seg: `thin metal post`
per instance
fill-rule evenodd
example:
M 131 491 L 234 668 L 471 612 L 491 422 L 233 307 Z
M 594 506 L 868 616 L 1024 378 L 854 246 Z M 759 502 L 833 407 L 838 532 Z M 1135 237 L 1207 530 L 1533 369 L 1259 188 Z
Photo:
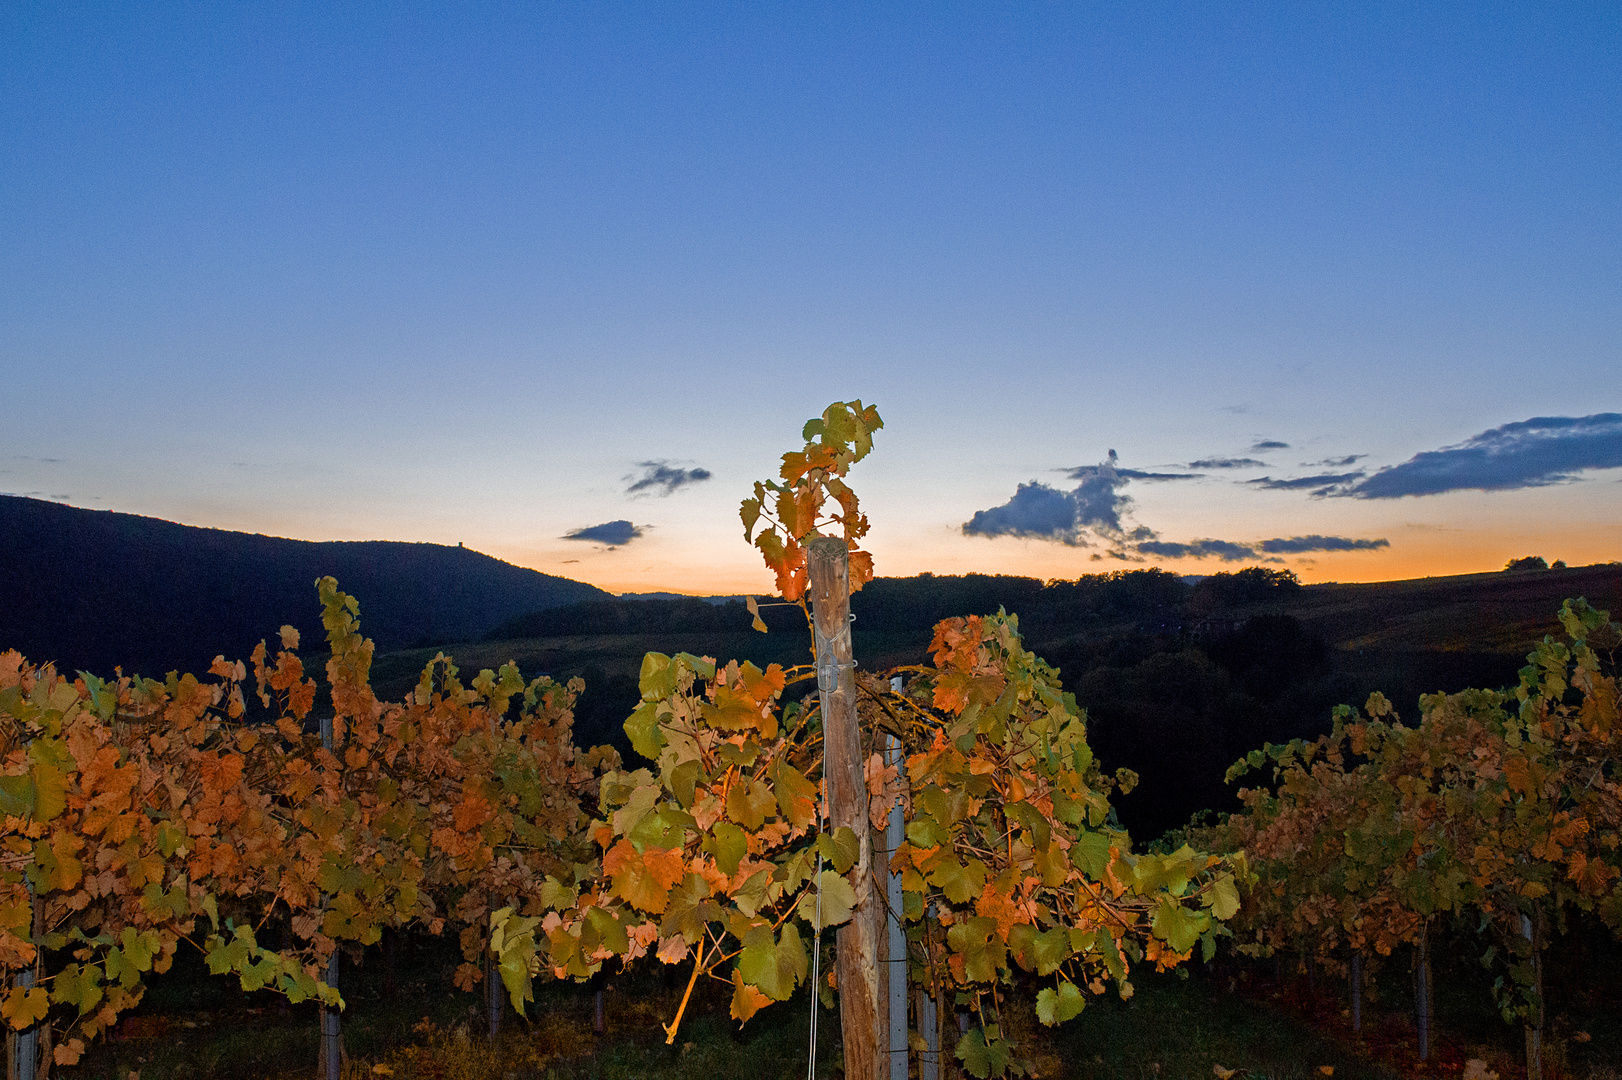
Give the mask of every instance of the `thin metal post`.
M 338 1008 L 322 1005 L 320 1011 L 321 1050 L 320 1057 L 321 1074 L 324 1080 L 341 1080 L 342 1043 L 340 1014 Z M 335 990 L 338 986 L 340 955 L 335 942 L 334 950 L 329 958 L 324 981 Z M 334 749 L 334 726 L 332 717 L 325 716 L 320 719 L 321 736 L 324 748 L 330 751 Z
M 341 1074 L 342 1048 L 340 1012 L 337 1008 L 322 1006 L 321 1044 L 323 1069 L 326 1080 L 340 1080 Z M 326 976 L 328 986 L 338 986 L 340 954 L 336 947 L 328 962 Z
M 1430 1023 L 1432 1009 L 1430 999 L 1430 979 L 1427 928 L 1422 926 L 1418 942 L 1418 961 L 1416 967 L 1416 1018 L 1418 1033 L 1418 1055 L 1421 1060 L 1428 1060 L 1430 1055 Z
M 488 1029 L 489 1040 L 497 1040 L 504 1011 L 503 986 L 499 971 L 499 959 L 492 950 L 487 948 L 485 965 Z
M 920 986 L 916 992 L 917 1024 L 925 1046 L 919 1057 L 919 1080 L 940 1080 L 939 1020 L 936 1002 L 930 995 L 927 988 Z
M 37 1023 L 24 1031 L 16 1033 L 13 1042 L 14 1052 L 8 1071 L 18 1080 L 35 1080 L 39 1063 L 41 1026 Z M 44 927 L 43 905 L 31 879 L 26 881 L 31 913 L 30 932 L 37 949 L 33 966 L 17 974 L 14 984 L 25 990 L 34 987 L 43 963 L 44 949 L 41 943 Z
M 17 1080 L 35 1080 L 38 1059 L 39 1037 L 39 1026 L 35 1025 L 15 1035 L 15 1054 L 14 1067 Z M 17 973 L 16 985 L 25 990 L 34 986 L 34 970 L 30 968 Z
M 887 877 L 888 982 L 889 1080 L 908 1080 L 908 1019 L 907 998 L 908 954 L 901 916 L 904 900 L 900 873 L 889 873 Z M 899 800 L 889 811 L 884 847 L 886 863 L 904 841 L 904 811 Z M 901 745 L 894 735 L 886 733 L 884 758 L 886 766 L 898 768 L 898 775 L 904 775 L 905 764 Z

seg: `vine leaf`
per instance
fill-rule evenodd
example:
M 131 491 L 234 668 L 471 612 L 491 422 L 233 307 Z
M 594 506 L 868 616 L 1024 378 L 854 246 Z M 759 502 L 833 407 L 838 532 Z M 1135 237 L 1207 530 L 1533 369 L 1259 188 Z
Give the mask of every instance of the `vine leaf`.
M 1080 989 L 1066 980 L 1060 984 L 1057 990 L 1050 988 L 1044 988 L 1038 992 L 1036 1006 L 1038 1018 L 1043 1025 L 1052 1026 L 1071 1020 L 1083 1011 L 1085 1004 L 1085 999 Z

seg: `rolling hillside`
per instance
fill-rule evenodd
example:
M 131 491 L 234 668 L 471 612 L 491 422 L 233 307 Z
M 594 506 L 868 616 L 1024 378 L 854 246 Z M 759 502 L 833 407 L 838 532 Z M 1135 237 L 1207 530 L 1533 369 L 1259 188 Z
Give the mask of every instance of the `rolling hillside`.
M 35 661 L 55 661 L 63 668 L 109 673 L 114 667 L 159 676 L 171 669 L 204 670 L 217 652 L 245 659 L 255 644 L 287 622 L 299 627 L 310 653 L 324 640 L 313 582 L 328 573 L 361 601 L 364 630 L 383 652 L 416 644 L 476 639 L 506 620 L 531 611 L 610 596 L 594 586 L 521 568 L 462 547 L 379 541 L 318 543 L 188 526 L 136 515 L 80 509 L 41 500 L 0 496 L 0 649 L 16 648 Z

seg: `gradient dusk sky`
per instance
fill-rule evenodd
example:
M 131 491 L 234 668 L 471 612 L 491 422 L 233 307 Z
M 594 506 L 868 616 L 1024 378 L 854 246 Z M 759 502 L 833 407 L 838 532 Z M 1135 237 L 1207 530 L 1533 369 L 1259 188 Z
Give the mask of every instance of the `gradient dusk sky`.
M 766 591 L 771 579 L 742 538 L 736 504 L 830 400 L 875 402 L 887 425 L 851 480 L 863 497 L 879 574 L 998 572 L 1053 577 L 1154 565 L 1193 574 L 1267 562 L 1317 582 L 1487 571 L 1528 553 L 1578 564 L 1622 558 L 1622 5 L 1611 3 L 1239 4 L 42 4 L 0 5 L 0 491 L 211 526 L 301 538 L 457 541 L 515 563 L 620 590 Z

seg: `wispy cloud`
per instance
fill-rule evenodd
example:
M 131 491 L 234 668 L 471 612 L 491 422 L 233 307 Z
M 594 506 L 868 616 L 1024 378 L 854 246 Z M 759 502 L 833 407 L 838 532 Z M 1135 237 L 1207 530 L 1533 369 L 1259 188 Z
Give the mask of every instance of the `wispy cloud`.
M 1252 452 L 1265 452 L 1275 450 L 1289 449 L 1290 444 L 1276 440 L 1264 440 L 1256 443 L 1250 448 Z
M 1198 539 L 1186 542 L 1150 541 L 1136 543 L 1135 550 L 1141 554 L 1169 558 L 1191 558 L 1200 559 L 1213 557 L 1226 562 L 1235 562 L 1255 558 L 1258 554 L 1252 546 L 1216 539 Z
M 1149 472 L 1131 469 L 1117 469 L 1117 475 L 1124 479 L 1131 480 L 1140 480 L 1149 482 L 1200 479 L 1204 478 L 1205 474 L 1195 472 L 1171 473 Z M 1071 470 L 1072 476 L 1078 470 Z
M 1064 491 L 1036 481 L 1018 485 L 1014 496 L 1005 504 L 975 513 L 961 528 L 964 535 L 989 537 L 1006 536 L 1047 540 L 1074 546 L 1090 546 L 1089 533 L 1111 543 L 1155 537 L 1153 531 L 1141 526 L 1129 526 L 1122 521 L 1133 500 L 1119 491 L 1131 479 L 1117 467 L 1118 455 L 1111 449 L 1106 462 L 1067 470 L 1070 478 L 1080 482 L 1072 491 Z
M 1267 467 L 1267 463 L 1253 458 L 1222 458 L 1215 457 L 1189 462 L 1188 469 L 1233 469 Z
M 1313 534 L 1288 538 L 1277 538 L 1263 541 L 1257 545 L 1259 551 L 1270 554 L 1298 554 L 1312 552 L 1338 552 L 1376 550 L 1390 547 L 1389 541 L 1383 538 L 1373 539 L 1361 539 Z
M 1277 562 L 1280 555 L 1296 555 L 1313 552 L 1339 552 L 1376 550 L 1390 546 L 1387 539 L 1362 539 L 1315 535 L 1270 539 L 1251 544 L 1208 538 L 1182 542 L 1155 540 L 1139 542 L 1133 545 L 1133 550 L 1142 555 L 1169 558 L 1217 559 L 1226 562 L 1253 560 Z
M 673 467 L 667 460 L 638 462 L 638 466 L 644 472 L 626 476 L 628 494 L 655 493 L 666 497 L 682 487 L 711 479 L 712 473 L 707 469 Z
M 1319 466 L 1333 468 L 1342 468 L 1351 466 L 1359 460 L 1370 456 L 1366 454 L 1352 454 L 1339 457 L 1325 459 L 1315 462 L 1303 463 L 1303 467 L 1310 467 Z
M 627 520 L 622 519 L 588 527 L 580 528 L 564 534 L 563 539 L 601 543 L 613 548 L 626 544 L 644 535 L 646 526 L 637 526 Z
M 1333 494 L 1370 499 L 1428 495 L 1466 489 L 1489 491 L 1545 486 L 1567 481 L 1588 470 L 1622 467 L 1622 413 L 1604 413 L 1581 417 L 1538 417 L 1488 430 L 1454 446 L 1420 453 L 1406 462 L 1383 469 L 1337 491 Z
M 1315 495 L 1325 495 L 1333 493 L 1338 486 L 1358 479 L 1366 475 L 1361 469 L 1355 472 L 1336 474 L 1318 474 L 1294 478 L 1276 479 L 1266 476 L 1246 481 L 1244 483 L 1268 490 L 1295 490 L 1312 489 Z

